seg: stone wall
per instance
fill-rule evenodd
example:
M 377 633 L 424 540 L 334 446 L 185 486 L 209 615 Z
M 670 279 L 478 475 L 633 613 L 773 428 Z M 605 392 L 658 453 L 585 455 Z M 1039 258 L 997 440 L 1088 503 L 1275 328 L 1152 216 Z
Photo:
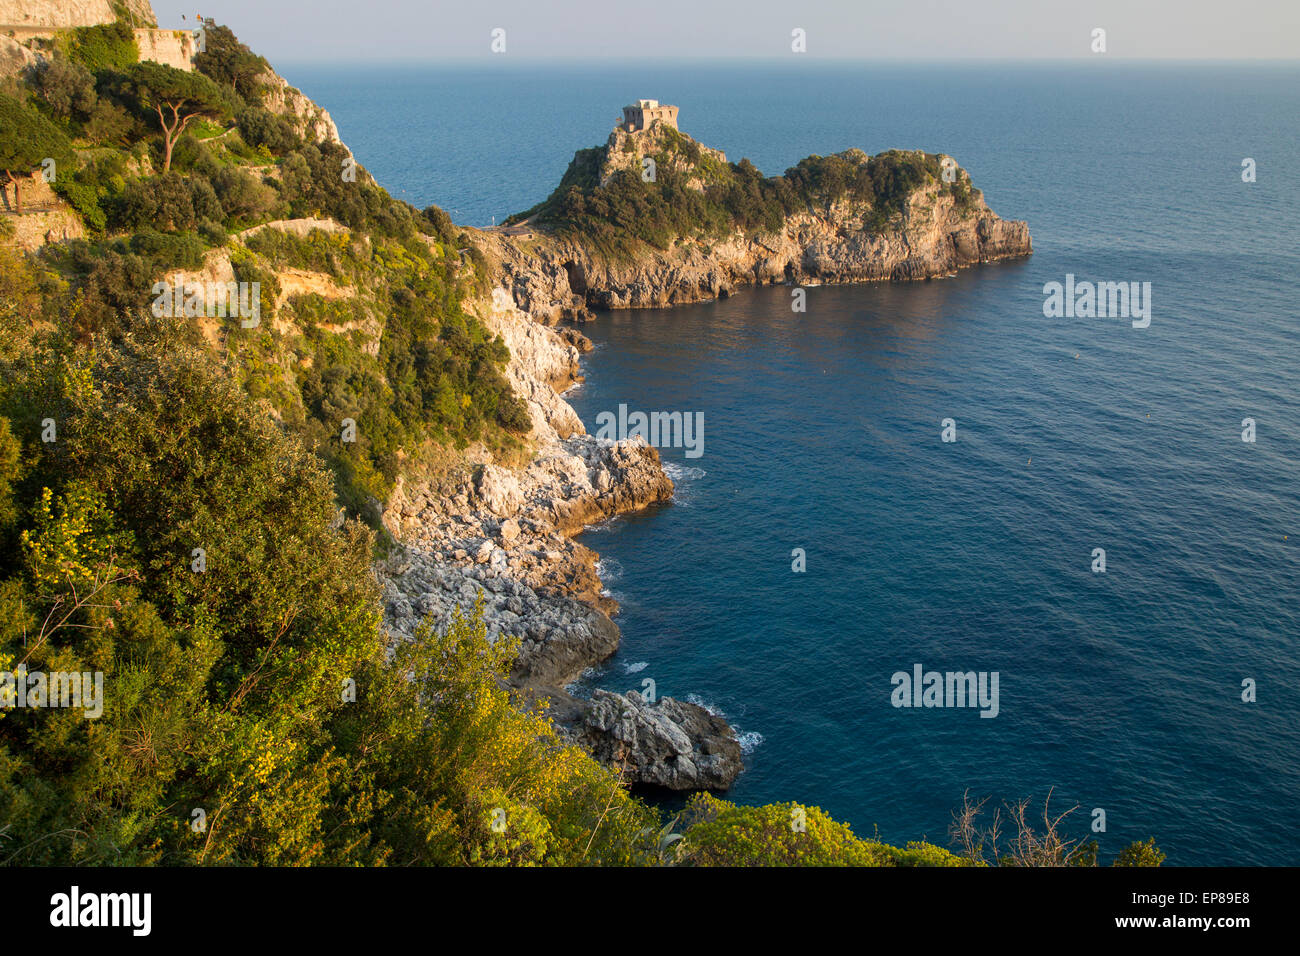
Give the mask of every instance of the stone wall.
M 17 205 L 14 185 L 8 182 L 0 188 L 0 213 L 14 227 L 14 235 L 5 243 L 32 252 L 47 243 L 85 237 L 85 228 L 79 216 L 53 190 L 39 171 L 19 177 L 24 213 L 15 215 Z
M 141 61 L 151 61 L 170 66 L 188 72 L 193 71 L 193 59 L 197 51 L 195 38 L 192 32 L 180 30 L 137 29 L 134 31 Z
M 13 216 L 4 215 L 14 227 L 14 234 L 5 243 L 29 252 L 38 250 L 47 243 L 60 242 L 86 236 L 84 226 L 76 213 L 66 208 Z

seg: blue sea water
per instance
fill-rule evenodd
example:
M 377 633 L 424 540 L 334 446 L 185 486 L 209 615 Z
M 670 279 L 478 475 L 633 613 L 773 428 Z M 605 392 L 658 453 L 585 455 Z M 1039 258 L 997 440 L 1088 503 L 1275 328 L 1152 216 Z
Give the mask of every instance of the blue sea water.
M 789 288 L 771 287 L 681 309 L 608 313 L 583 328 L 597 344 L 573 402 L 591 430 L 598 412 L 619 407 L 704 413 L 704 455 L 662 450 L 679 484 L 674 503 L 591 531 L 622 610 L 623 647 L 593 683 L 625 691 L 652 677 L 659 695 L 691 696 L 726 714 L 746 737 L 748 766 L 729 796 L 744 803 L 797 799 L 896 843 L 926 837 L 941 844 L 964 791 L 997 802 L 1053 792 L 1053 807 L 1079 806 L 1072 830 L 1085 836 L 1095 807 L 1106 810 L 1103 860 L 1132 840 L 1154 836 L 1173 864 L 1300 864 L 1300 452 L 1297 330 L 1300 295 L 1300 69 L 1293 65 L 1128 64 L 1102 61 L 1071 65 L 628 64 L 593 67 L 298 67 L 288 77 L 330 110 L 360 161 L 399 198 L 445 206 L 457 221 L 481 226 L 544 199 L 576 149 L 603 142 L 622 104 L 645 95 L 681 106 L 681 129 L 774 175 L 811 153 L 912 147 L 954 154 L 1001 216 L 1029 221 L 1035 256 L 925 283 L 811 288 L 805 314 L 791 312 Z M 983 720 L 974 709 L 895 709 L 890 675 L 914 667 L 1000 673 L 1000 714 Z M 1070 273 L 1082 280 L 1151 282 L 1152 324 L 1142 330 L 1121 319 L 1043 317 L 1043 286 Z M 793 548 L 807 550 L 807 572 L 791 572 Z M 956 420 L 958 441 L 941 442 L 942 419 Z M 1243 158 L 1257 161 L 1257 182 L 1241 181 Z M 1092 549 L 1105 548 L 1107 571 L 1092 573 Z M 1257 421 L 1258 442 L 1241 441 L 1245 417 Z M 1257 702 L 1241 700 L 1245 679 L 1257 683 Z

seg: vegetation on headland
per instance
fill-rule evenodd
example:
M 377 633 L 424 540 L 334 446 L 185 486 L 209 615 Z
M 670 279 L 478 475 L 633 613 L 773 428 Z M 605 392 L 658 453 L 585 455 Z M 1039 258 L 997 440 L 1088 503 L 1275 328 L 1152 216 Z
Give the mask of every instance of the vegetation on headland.
M 629 136 L 623 142 L 632 148 L 635 161 L 613 170 L 602 185 L 611 146 L 578 150 L 556 189 L 544 202 L 505 221 L 509 225 L 528 220 L 561 236 L 576 239 L 609 256 L 619 258 L 632 254 L 641 243 L 664 251 L 676 240 L 721 238 L 739 231 L 752 235 L 777 232 L 788 217 L 800 212 L 827 214 L 836 204 L 847 201 L 863 209 L 863 229 L 879 233 L 897 221 L 906 202 L 919 188 L 929 185 L 951 196 L 959 211 L 968 209 L 975 194 L 964 171 L 955 170 L 952 183 L 945 182 L 939 154 L 892 150 L 871 157 L 856 149 L 829 156 L 809 156 L 780 176 L 766 177 L 747 159 L 726 164 L 686 135 L 670 128 L 660 127 L 638 136 L 643 154 Z M 654 176 L 643 175 L 646 158 L 653 161 Z
M 741 807 L 703 794 L 671 822 L 626 790 L 618 774 L 560 740 L 547 720 L 517 706 L 504 682 L 516 648 L 488 641 L 480 618 L 461 619 L 444 633 L 425 627 L 390 656 L 370 566 L 375 533 L 357 518 L 366 496 L 382 497 L 405 459 L 426 444 L 518 443 L 521 409 L 500 373 L 505 347 L 460 305 L 485 279 L 441 210 L 416 211 L 393 200 L 363 174 L 345 180 L 346 149 L 311 137 L 258 102 L 260 60 L 217 27 L 199 66 L 231 107 L 183 130 L 165 174 L 166 132 L 143 106 L 122 46 L 83 40 L 26 83 L 5 90 L 5 108 L 40 117 L 76 151 L 54 182 L 92 234 L 28 257 L 0 244 L 0 672 L 103 673 L 103 714 L 89 720 L 81 708 L 0 708 L 0 862 L 12 865 L 414 865 L 956 865 L 983 862 L 986 854 L 860 838 L 813 806 Z M 153 283 L 169 269 L 194 269 L 224 250 L 240 280 L 262 283 L 262 323 L 152 316 Z M 348 228 L 301 237 L 270 229 L 239 239 L 235 233 L 275 218 L 330 217 Z M 280 294 L 287 269 L 324 278 L 338 294 Z M 357 420 L 357 443 L 338 440 L 341 418 Z

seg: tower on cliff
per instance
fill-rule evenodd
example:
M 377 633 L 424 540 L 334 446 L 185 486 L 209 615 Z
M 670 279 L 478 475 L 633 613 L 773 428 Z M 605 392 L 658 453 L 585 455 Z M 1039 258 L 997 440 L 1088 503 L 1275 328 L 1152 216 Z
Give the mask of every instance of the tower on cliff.
M 623 107 L 623 121 L 621 125 L 626 131 L 631 132 L 649 129 L 656 121 L 677 130 L 678 106 L 660 105 L 656 99 L 640 99 L 635 104 Z

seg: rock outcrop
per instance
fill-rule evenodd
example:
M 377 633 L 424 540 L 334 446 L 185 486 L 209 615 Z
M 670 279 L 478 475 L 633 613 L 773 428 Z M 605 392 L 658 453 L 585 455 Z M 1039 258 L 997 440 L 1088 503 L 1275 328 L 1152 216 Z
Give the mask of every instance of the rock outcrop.
M 578 720 L 561 725 L 569 738 L 607 764 L 623 770 L 625 780 L 677 790 L 726 790 L 743 768 L 741 746 L 728 723 L 700 706 L 665 697 L 649 703 L 636 690 L 620 695 L 597 689 Z
M 0 28 L 61 29 L 111 23 L 118 18 L 112 0 L 0 0 Z M 151 25 L 156 22 L 148 0 L 128 0 L 126 7 L 141 25 Z
M 271 229 L 304 239 L 309 237 L 312 232 L 320 231 L 330 234 L 347 233 L 352 230 L 331 218 L 298 218 L 300 219 L 274 220 L 246 229 L 236 235 L 240 241 L 244 241 L 264 230 Z
M 791 285 L 920 280 L 949 275 L 961 268 L 1031 255 L 1032 245 L 1026 223 L 998 218 L 975 189 L 960 203 L 945 183 L 930 178 L 904 198 L 901 211 L 884 229 L 874 228 L 870 203 L 841 199 L 824 208 L 813 205 L 785 216 L 780 228 L 769 232 L 736 230 L 727 236 L 707 238 L 679 237 L 665 250 L 639 243 L 636 254 L 614 257 L 594 249 L 580 237 L 563 237 L 531 221 L 526 236 L 511 228 L 465 231 L 497 269 L 499 279 L 521 309 L 543 323 L 586 319 L 592 310 L 661 307 L 722 297 L 743 286 L 782 283 Z M 614 130 L 591 177 L 603 185 L 619 170 L 640 170 L 642 158 L 654 151 L 691 189 L 705 189 L 705 170 L 725 165 L 726 157 L 673 130 L 657 129 L 642 133 Z M 952 168 L 953 181 L 969 186 L 969 175 L 947 156 L 937 158 Z M 872 159 L 860 150 L 849 150 L 836 156 L 861 167 Z
M 985 209 L 970 217 L 956 215 L 950 196 L 916 196 L 904 227 L 877 234 L 866 232 L 855 219 L 802 213 L 788 218 L 781 233 L 753 237 L 738 233 L 715 243 L 681 242 L 668 251 L 653 250 L 630 260 L 610 260 L 572 239 L 546 238 L 535 240 L 525 250 L 509 236 L 494 232 L 466 230 L 490 260 L 499 265 L 501 279 L 521 309 L 543 322 L 586 319 L 592 310 L 661 307 L 717 298 L 749 285 L 788 283 L 792 285 L 915 280 L 944 276 L 967 266 L 1027 256 L 1033 250 L 1025 222 L 1002 220 Z
M 291 85 L 279 73 L 269 70 L 258 78 L 262 91 L 262 106 L 289 121 L 297 133 L 309 141 L 342 143 L 337 126 L 328 112 Z
M 84 237 L 86 233 L 81 218 L 70 209 L 55 209 L 31 213 L 12 218 L 13 234 L 6 241 L 16 248 L 30 252 L 35 251 L 46 245 Z
M 583 432 L 583 426 L 576 413 L 559 394 L 581 379 L 579 359 L 581 353 L 591 349 L 590 341 L 573 329 L 554 331 L 538 324 L 514 308 L 506 296 L 505 308 L 480 310 L 480 317 L 488 327 L 502 337 L 510 352 L 512 358 L 506 370 L 506 377 L 516 395 L 526 403 L 532 424 L 532 439 L 545 444 Z
M 458 608 L 467 612 L 481 595 L 490 638 L 503 634 L 521 637 L 523 643 L 513 677 L 520 684 L 556 687 L 569 683 L 616 651 L 619 633 L 610 619 L 619 606 L 604 593 L 596 568 L 597 554 L 570 538 L 589 524 L 670 499 L 674 487 L 661 468 L 657 452 L 639 439 L 610 444 L 582 434 L 546 446 L 526 468 L 518 471 L 487 463 L 441 488 L 403 483 L 392 494 L 384 514 L 385 525 L 405 547 L 383 569 L 388 618 L 398 633 L 409 633 L 426 615 L 445 626 Z
M 0 36 L 0 79 L 6 79 L 16 77 L 21 77 L 40 62 L 42 58 L 36 53 L 16 40 L 6 36 Z

